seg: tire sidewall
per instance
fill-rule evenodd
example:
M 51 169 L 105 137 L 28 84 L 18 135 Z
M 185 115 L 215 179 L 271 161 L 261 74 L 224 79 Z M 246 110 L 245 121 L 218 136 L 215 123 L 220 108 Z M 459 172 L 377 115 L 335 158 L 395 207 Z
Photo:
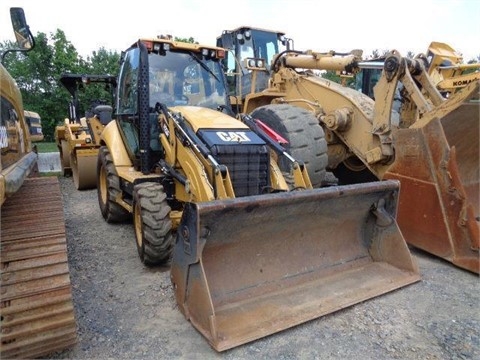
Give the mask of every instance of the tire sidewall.
M 286 151 L 296 160 L 305 162 L 313 187 L 320 187 L 326 175 L 326 168 L 328 165 L 327 145 L 323 129 L 316 118 L 314 114 L 300 107 L 287 104 L 270 104 L 258 108 L 251 112 L 251 116 L 260 120 L 287 140 L 289 144 L 282 144 Z M 286 173 L 290 172 L 291 163 L 282 156 L 278 162 L 280 169 Z

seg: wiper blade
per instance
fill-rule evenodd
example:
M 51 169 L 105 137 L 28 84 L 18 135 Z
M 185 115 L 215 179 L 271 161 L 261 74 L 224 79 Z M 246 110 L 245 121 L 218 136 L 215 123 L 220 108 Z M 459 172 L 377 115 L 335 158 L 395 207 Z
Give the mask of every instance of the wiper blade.
M 195 54 L 192 52 L 190 52 L 190 56 L 205 70 L 211 75 L 219 82 L 220 82 L 220 80 L 215 74 L 207 65 L 197 58 Z

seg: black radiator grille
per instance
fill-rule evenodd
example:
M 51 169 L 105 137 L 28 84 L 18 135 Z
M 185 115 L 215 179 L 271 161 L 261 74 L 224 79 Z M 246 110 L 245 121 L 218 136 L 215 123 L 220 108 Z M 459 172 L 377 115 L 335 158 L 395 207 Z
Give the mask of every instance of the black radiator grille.
M 270 184 L 269 171 L 269 152 L 266 145 L 240 144 L 234 145 L 215 145 L 210 148 L 213 155 L 219 164 L 224 165 L 228 168 L 236 197 L 263 194 Z

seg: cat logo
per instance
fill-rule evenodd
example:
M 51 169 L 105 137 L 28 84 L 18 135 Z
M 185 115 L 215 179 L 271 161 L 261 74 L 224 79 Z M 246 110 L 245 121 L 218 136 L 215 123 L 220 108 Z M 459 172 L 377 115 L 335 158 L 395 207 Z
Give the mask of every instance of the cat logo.
M 249 142 L 252 140 L 247 136 L 246 132 L 241 131 L 237 131 L 225 132 L 220 131 L 216 133 L 221 140 L 227 142 L 238 142 L 236 143 L 243 142 Z

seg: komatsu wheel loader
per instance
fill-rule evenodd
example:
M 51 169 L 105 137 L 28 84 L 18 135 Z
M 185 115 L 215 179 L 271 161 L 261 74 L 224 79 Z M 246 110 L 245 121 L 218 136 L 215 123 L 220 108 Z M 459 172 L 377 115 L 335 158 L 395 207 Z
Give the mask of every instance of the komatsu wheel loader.
M 447 98 L 452 94 L 461 89 L 472 82 L 480 80 L 480 63 L 474 63 L 464 64 L 462 56 L 449 45 L 441 42 L 432 42 L 428 48 L 426 54 L 420 54 L 416 57 L 424 61 L 425 68 L 431 80 L 443 96 Z M 359 64 L 361 70 L 355 74 L 355 88 L 373 98 L 373 91 L 374 87 L 381 76 L 383 70 L 385 58 L 381 58 L 364 61 Z M 353 74 L 347 74 L 348 77 Z
M 69 114 L 62 125 L 55 126 L 55 140 L 59 151 L 63 175 L 72 175 L 76 189 L 81 190 L 96 188 L 96 166 L 100 141 L 100 135 L 104 127 L 112 118 L 112 108 L 111 104 L 116 87 L 116 77 L 109 75 L 65 74 L 60 77 L 60 82 L 72 96 L 68 110 Z M 80 117 L 79 91 L 85 88 L 85 86 L 102 85 L 110 96 L 109 101 L 97 100 L 85 113 L 85 117 Z
M 260 29 L 243 27 L 230 31 L 223 31 L 216 44 L 230 50 L 224 61 L 235 111 L 260 119 L 294 144 L 298 132 L 290 130 L 291 120 L 282 114 L 284 106 L 296 106 L 309 111 L 323 129 L 328 147 L 328 170 L 332 170 L 342 184 L 351 184 L 375 180 L 396 179 L 401 182 L 398 222 L 408 243 L 447 260 L 462 268 L 479 274 L 479 81 L 473 81 L 447 98 L 442 96 L 426 70 L 426 56 L 413 59 L 403 58 L 396 50 L 387 54 L 380 79 L 374 89 L 374 100 L 362 93 L 320 77 L 315 71 L 332 70 L 354 73 L 363 67 L 372 66 L 361 61 L 361 52 L 355 51 L 349 54 L 323 53 L 293 50 L 292 40 L 286 39 L 284 33 Z M 316 161 L 309 151 L 295 156 L 307 163 Z M 400 95 L 401 102 L 399 112 L 395 111 L 395 100 Z
M 216 47 L 172 41 L 168 36 L 140 40 L 122 54 L 114 119 L 103 129 L 98 161 L 98 198 L 102 216 L 109 222 L 119 222 L 132 215 L 138 254 L 145 265 L 170 265 L 173 288 L 180 311 L 217 351 L 222 351 L 254 340 L 418 281 L 418 271 L 395 220 L 398 181 L 375 182 L 358 186 L 337 186 L 313 189 L 305 164 L 294 159 L 279 142 L 286 142 L 266 125 L 247 115 L 234 118 L 229 101 L 221 61 L 225 50 Z M 279 161 L 289 163 L 289 172 L 279 170 Z
M 427 65 L 427 70 L 433 82 L 442 94 L 448 95 L 454 93 L 472 82 L 480 80 L 480 63 L 474 63 L 464 64 L 462 56 L 449 45 L 441 42 L 432 42 L 429 46 L 426 55 Z
M 62 197 L 57 177 L 37 177 L 37 154 L 33 151 L 29 131 L 24 112 L 21 93 L 13 78 L 2 64 L 0 68 L 0 93 L 1 101 L 0 124 L 0 144 L 1 150 L 0 173 L 1 234 L 0 267 L 0 359 L 41 357 L 69 347 L 76 343 L 76 327 L 69 274 Z M 10 8 L 12 22 L 19 47 L 6 50 L 2 55 L 2 60 L 7 53 L 15 51 L 28 51 L 34 48 L 34 39 L 26 22 L 23 8 Z

